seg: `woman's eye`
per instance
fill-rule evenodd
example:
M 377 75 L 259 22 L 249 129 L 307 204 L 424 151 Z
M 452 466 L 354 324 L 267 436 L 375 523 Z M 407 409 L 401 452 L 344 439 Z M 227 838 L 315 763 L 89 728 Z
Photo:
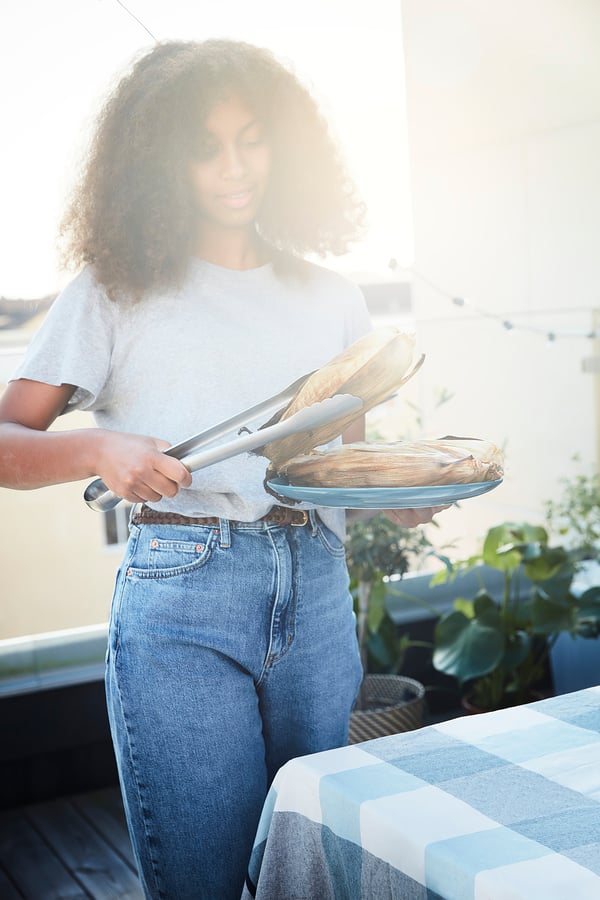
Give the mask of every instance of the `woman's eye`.
M 257 146 L 263 143 L 263 135 L 251 133 L 244 137 L 243 142 L 245 146 Z

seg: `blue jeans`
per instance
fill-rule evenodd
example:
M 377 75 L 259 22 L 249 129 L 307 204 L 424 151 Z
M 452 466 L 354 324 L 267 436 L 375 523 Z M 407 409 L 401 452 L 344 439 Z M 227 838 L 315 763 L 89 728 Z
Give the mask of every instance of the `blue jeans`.
M 131 524 L 128 547 L 118 575 L 111 611 L 106 673 L 108 711 L 126 817 L 145 896 L 154 900 L 223 900 L 240 897 L 257 824 L 268 787 L 278 768 L 290 758 L 346 744 L 349 716 L 362 676 L 344 550 L 338 538 L 311 512 L 309 525 L 301 527 L 220 521 L 220 526 Z

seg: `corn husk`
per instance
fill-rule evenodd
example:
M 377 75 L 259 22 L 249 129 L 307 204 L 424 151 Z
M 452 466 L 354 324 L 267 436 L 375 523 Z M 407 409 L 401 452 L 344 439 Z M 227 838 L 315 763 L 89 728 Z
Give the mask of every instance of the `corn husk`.
M 363 408 L 356 412 L 344 415 L 325 425 L 269 443 L 257 452 L 271 460 L 270 471 L 276 471 L 288 460 L 325 444 L 342 433 L 350 424 L 370 409 L 388 398 L 418 370 L 424 357 L 409 371 L 414 351 L 414 337 L 390 326 L 373 331 L 357 341 L 310 376 L 284 410 L 266 423 L 264 427 L 288 418 L 302 408 L 336 394 L 349 394 L 359 397 L 363 402 Z
M 286 477 L 291 484 L 303 486 L 356 488 L 361 487 L 410 487 L 475 483 L 495 480 L 503 476 L 503 454 L 493 443 L 484 440 L 449 436 L 436 440 L 425 440 L 413 442 L 375 443 L 360 442 L 329 450 L 317 451 L 290 459 L 280 467 L 278 474 Z

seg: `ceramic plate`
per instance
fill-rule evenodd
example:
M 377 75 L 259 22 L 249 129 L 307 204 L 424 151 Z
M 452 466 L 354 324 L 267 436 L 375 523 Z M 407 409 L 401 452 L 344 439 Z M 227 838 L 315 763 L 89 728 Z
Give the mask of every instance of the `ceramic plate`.
M 419 508 L 446 505 L 483 494 L 495 488 L 502 483 L 503 478 L 487 482 L 452 485 L 409 487 L 356 488 L 308 487 L 290 484 L 285 478 L 275 478 L 268 482 L 269 487 L 288 498 L 313 503 L 318 506 L 328 507 L 384 509 L 389 508 Z

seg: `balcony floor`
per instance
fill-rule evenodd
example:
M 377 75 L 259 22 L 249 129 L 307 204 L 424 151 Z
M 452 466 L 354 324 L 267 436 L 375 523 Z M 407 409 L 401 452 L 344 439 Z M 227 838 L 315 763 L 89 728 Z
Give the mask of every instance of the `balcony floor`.
M 55 898 L 107 900 L 112 897 L 121 900 L 143 900 L 144 895 L 138 879 L 118 786 L 58 798 L 53 800 L 0 811 L 0 895 L 3 899 L 50 900 Z

